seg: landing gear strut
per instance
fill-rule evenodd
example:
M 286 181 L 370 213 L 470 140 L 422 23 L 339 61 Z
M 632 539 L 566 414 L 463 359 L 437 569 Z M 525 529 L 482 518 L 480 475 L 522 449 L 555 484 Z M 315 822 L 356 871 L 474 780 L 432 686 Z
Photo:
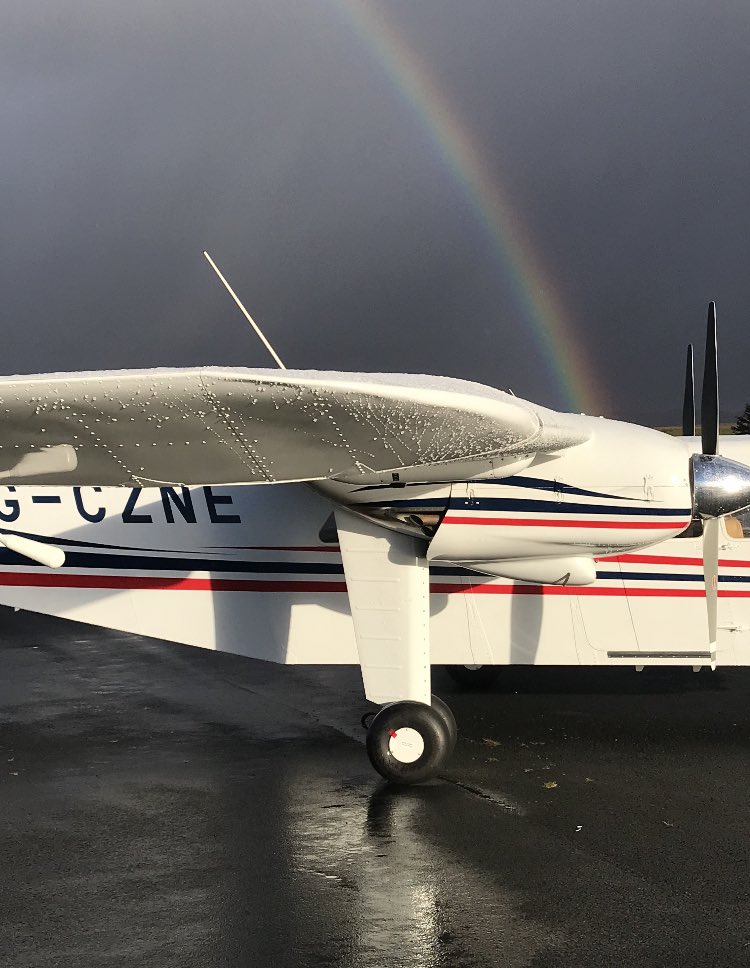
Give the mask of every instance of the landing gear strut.
M 372 765 L 385 779 L 393 783 L 410 784 L 422 782 L 436 775 L 446 763 L 455 746 L 457 733 L 455 720 L 450 710 L 441 700 L 433 696 L 431 705 L 413 701 L 400 701 L 386 705 L 374 716 L 368 730 L 366 742 L 367 750 Z
M 369 758 L 376 771 L 393 783 L 418 783 L 436 775 L 443 767 L 453 749 L 456 737 L 455 720 L 446 706 L 431 696 L 430 603 L 429 566 L 424 538 L 384 529 L 382 523 L 337 507 L 335 517 L 365 694 L 367 700 L 384 706 L 372 717 L 365 715 L 361 723 L 368 729 L 366 742 Z

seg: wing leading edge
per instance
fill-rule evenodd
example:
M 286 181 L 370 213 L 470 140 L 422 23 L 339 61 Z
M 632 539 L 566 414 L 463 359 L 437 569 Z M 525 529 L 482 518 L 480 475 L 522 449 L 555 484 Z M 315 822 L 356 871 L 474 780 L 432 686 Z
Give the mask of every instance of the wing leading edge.
M 584 442 L 590 434 L 581 419 L 542 409 L 503 392 L 477 384 L 448 378 L 307 371 L 207 367 L 197 368 L 57 374 L 0 378 L 0 479 L 5 483 L 66 483 L 83 485 L 279 483 L 337 478 L 365 483 L 386 472 L 562 449 Z

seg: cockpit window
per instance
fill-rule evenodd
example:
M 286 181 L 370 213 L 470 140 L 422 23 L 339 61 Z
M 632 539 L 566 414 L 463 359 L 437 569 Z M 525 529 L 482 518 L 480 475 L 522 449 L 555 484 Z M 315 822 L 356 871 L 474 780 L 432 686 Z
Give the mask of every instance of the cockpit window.
M 722 518 L 724 532 L 730 540 L 740 540 L 750 538 L 750 509 L 746 509 L 732 515 L 728 515 Z M 699 518 L 694 518 L 685 530 L 676 537 L 680 538 L 699 537 L 703 534 L 703 521 Z

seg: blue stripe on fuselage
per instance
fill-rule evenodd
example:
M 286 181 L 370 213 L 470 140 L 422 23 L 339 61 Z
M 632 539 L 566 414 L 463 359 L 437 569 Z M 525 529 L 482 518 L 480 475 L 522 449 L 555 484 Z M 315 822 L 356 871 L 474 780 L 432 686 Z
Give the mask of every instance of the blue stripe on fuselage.
M 449 503 L 450 510 L 506 511 L 552 513 L 560 515 L 579 514 L 597 515 L 658 516 L 683 517 L 690 514 L 690 509 L 681 508 L 677 509 L 658 506 L 643 506 L 601 505 L 515 498 L 497 498 L 478 497 L 470 498 L 452 499 Z M 391 501 L 363 502 L 355 505 L 357 509 L 368 507 L 376 508 L 380 507 L 414 509 L 438 508 L 438 503 L 433 499 L 404 499 Z

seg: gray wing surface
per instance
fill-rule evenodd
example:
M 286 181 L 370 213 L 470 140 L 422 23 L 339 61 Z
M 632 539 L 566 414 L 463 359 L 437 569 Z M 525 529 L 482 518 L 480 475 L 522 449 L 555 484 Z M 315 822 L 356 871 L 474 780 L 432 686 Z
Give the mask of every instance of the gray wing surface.
M 36 483 L 90 485 L 258 483 L 308 481 L 339 477 L 364 482 L 380 472 L 566 447 L 583 442 L 589 435 L 574 425 L 547 426 L 533 406 L 499 390 L 450 378 L 207 367 L 203 368 L 59 374 L 0 378 L 0 480 L 4 483 Z

